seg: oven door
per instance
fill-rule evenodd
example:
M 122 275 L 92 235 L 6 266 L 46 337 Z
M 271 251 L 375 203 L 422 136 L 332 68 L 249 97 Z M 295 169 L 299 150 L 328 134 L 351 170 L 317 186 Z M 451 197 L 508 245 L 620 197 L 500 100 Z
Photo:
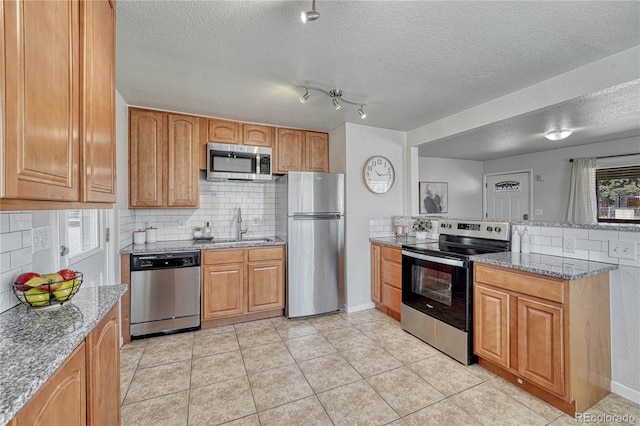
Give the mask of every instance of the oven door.
M 402 303 L 464 331 L 470 331 L 471 321 L 471 287 L 469 262 L 465 260 L 437 255 L 419 253 L 407 250 L 402 250 Z

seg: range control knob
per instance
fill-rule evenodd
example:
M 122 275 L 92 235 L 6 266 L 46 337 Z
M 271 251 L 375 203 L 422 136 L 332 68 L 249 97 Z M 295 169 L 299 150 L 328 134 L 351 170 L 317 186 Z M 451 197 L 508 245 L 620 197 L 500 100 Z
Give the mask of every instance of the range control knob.
M 499 227 L 495 227 L 495 232 L 499 232 L 497 233 L 501 232 L 501 228 Z
M 449 222 L 447 225 L 447 228 L 451 228 L 452 226 Z
M 492 232 L 493 230 L 494 229 L 490 226 L 487 226 L 486 229 L 488 232 Z
M 445 228 L 447 226 L 443 223 L 441 224 L 440 225 L 441 228 Z

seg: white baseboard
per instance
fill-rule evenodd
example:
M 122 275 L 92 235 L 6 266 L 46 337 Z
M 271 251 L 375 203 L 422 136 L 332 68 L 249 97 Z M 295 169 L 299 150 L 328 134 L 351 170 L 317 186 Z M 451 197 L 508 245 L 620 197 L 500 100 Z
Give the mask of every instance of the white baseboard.
M 616 394 L 633 402 L 640 405 L 640 391 L 633 389 L 614 381 L 611 381 L 611 392 Z
M 366 303 L 352 306 L 345 305 L 345 309 L 347 313 L 351 313 L 368 309 L 375 308 L 375 303 L 371 302 L 368 302 L 370 303 Z

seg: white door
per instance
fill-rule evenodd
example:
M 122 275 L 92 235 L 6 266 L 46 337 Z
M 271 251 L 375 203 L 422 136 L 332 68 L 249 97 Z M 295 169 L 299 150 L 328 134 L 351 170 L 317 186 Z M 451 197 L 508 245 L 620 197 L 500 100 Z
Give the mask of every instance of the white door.
M 82 287 L 90 287 L 102 285 L 108 283 L 108 256 L 109 252 L 106 239 L 107 225 L 107 210 L 100 210 L 91 209 L 87 210 L 68 210 L 59 212 L 61 256 L 60 262 L 61 268 L 67 268 L 84 273 Z
M 499 174 L 489 174 L 485 175 L 485 189 L 484 193 L 485 207 L 485 218 L 491 220 L 530 220 L 531 184 L 531 171 L 526 171 L 522 172 L 518 172 Z

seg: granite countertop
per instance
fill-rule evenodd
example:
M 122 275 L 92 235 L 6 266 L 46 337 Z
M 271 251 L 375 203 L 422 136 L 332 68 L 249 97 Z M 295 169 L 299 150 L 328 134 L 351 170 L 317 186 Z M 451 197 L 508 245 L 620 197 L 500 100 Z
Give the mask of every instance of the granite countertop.
M 156 243 L 136 244 L 132 244 L 120 250 L 120 253 L 151 253 L 164 252 L 187 251 L 215 249 L 230 248 L 245 248 L 271 246 L 286 245 L 285 241 L 277 237 L 263 237 L 271 240 L 269 241 L 253 241 L 250 237 L 241 242 L 226 241 L 225 239 L 217 240 L 213 242 L 205 241 L 194 242 L 193 240 L 161 241 Z
M 511 225 L 524 226 L 556 227 L 569 228 L 583 229 L 602 230 L 617 231 L 640 232 L 640 225 L 636 224 L 618 223 L 607 223 L 585 224 L 574 224 L 567 222 L 539 221 L 510 221 Z
M 112 285 L 95 287 L 82 287 L 69 304 L 46 310 L 31 310 L 21 304 L 0 314 L 0 357 L 2 364 L 0 371 L 0 426 L 8 423 L 73 351 L 98 324 L 126 291 L 126 285 Z
M 428 243 L 438 242 L 438 240 L 433 239 L 417 240 L 414 236 L 409 236 L 405 239 L 394 236 L 390 236 L 386 237 L 369 237 L 370 242 L 393 246 L 401 248 L 405 244 Z
M 526 272 L 570 280 L 575 280 L 599 274 L 605 272 L 618 269 L 618 265 L 606 263 L 554 256 L 532 253 L 527 254 L 511 252 L 503 252 L 470 256 L 470 260 L 475 262 L 493 265 Z

